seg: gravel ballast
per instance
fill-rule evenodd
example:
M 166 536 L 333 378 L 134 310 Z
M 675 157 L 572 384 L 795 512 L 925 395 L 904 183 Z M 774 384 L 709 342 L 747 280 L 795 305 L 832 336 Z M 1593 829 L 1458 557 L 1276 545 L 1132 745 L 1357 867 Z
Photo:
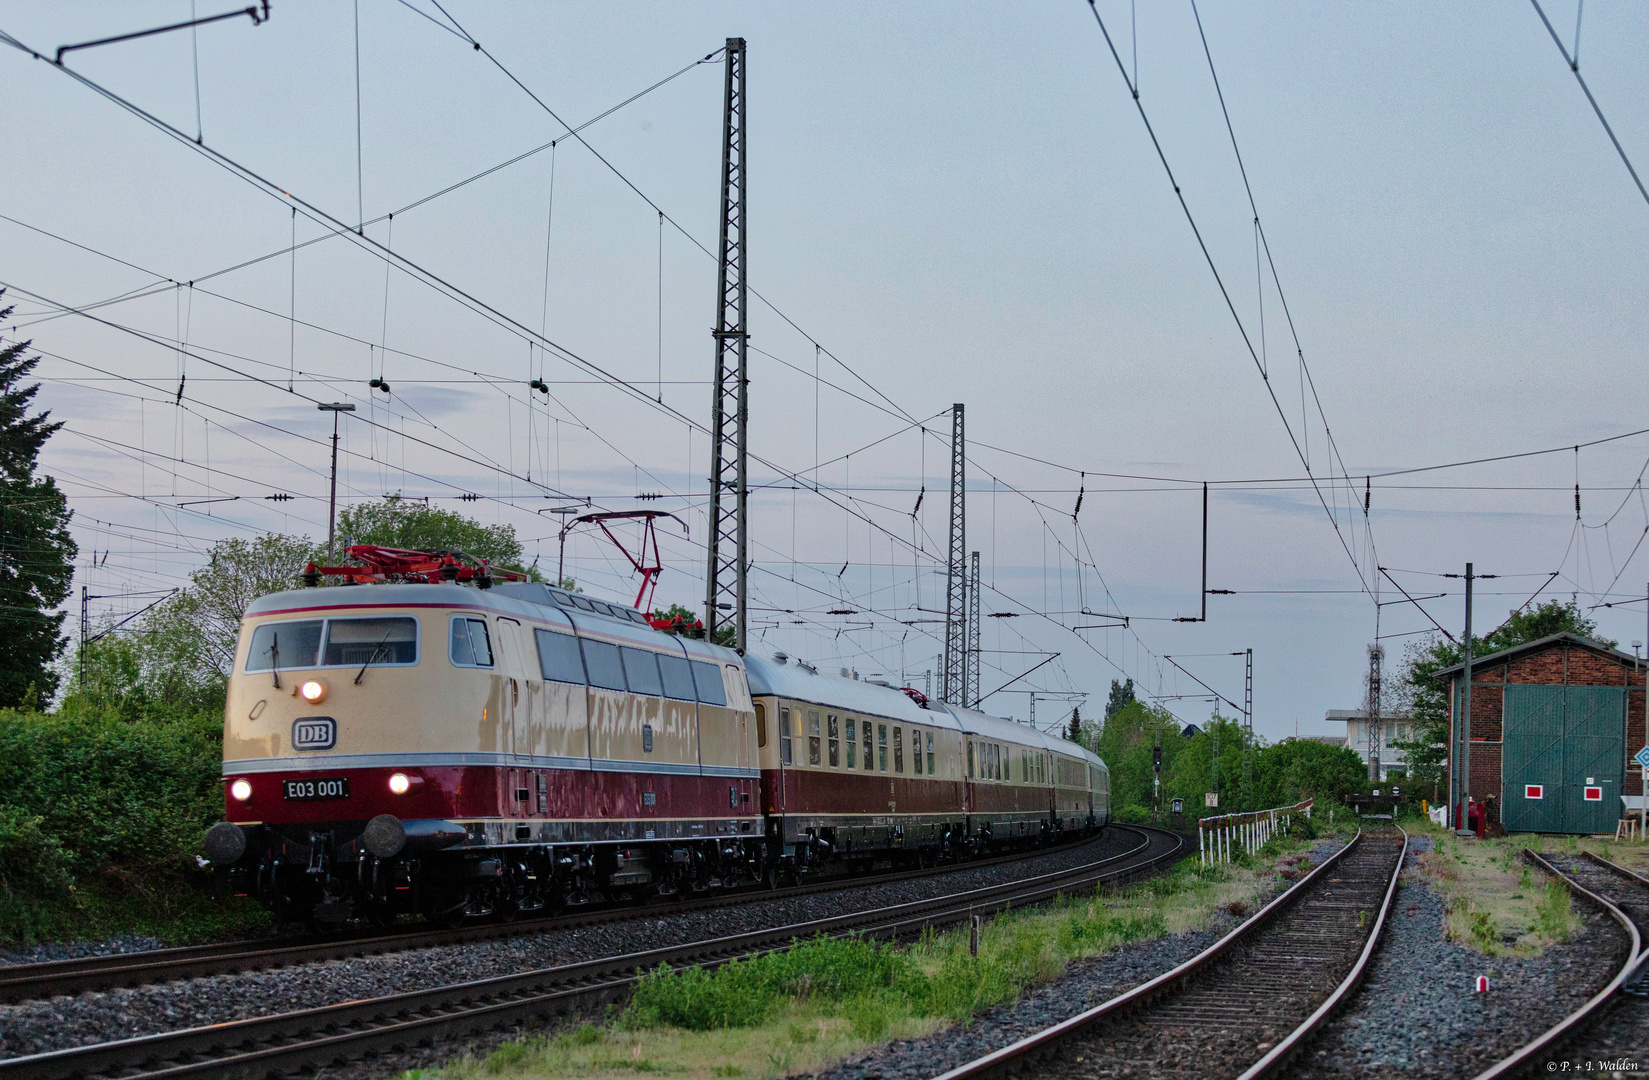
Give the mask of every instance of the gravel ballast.
M 1110 828 L 1095 840 L 1042 853 L 1034 858 L 879 885 L 844 884 L 843 889 L 787 898 L 752 891 L 747 903 L 673 914 L 668 907 L 649 908 L 631 919 L 502 940 L 318 963 L 282 970 L 245 973 L 0 1006 L 0 1057 L 11 1057 L 452 984 L 688 943 L 877 907 L 894 905 L 1064 870 L 1127 850 L 1138 843 L 1136 834 Z
M 925 1080 L 1013 1043 L 1108 1000 L 1196 956 L 1243 921 L 1222 910 L 1214 912 L 1206 929 L 1123 945 L 1103 955 L 1077 961 L 1060 978 L 1021 997 L 1018 1001 L 977 1014 L 969 1024 L 953 1026 L 920 1039 L 897 1041 L 814 1074 L 815 1080 Z M 1313 863 L 1320 863 L 1343 845 L 1339 841 L 1322 840 L 1308 853 Z M 1280 894 L 1289 883 L 1278 881 L 1274 892 Z
M 1445 901 L 1413 873 L 1417 854 L 1432 847 L 1429 838 L 1411 838 L 1391 921 L 1361 989 L 1344 1012 L 1324 1026 L 1307 1049 L 1292 1064 L 1287 1075 L 1296 1080 L 1324 1077 L 1370 1077 L 1459 1078 L 1480 1073 L 1585 1002 L 1618 970 L 1618 959 L 1610 961 L 1624 939 L 1615 923 L 1579 902 L 1573 908 L 1580 925 L 1567 941 L 1549 947 L 1536 957 L 1489 957 L 1444 939 Z M 1490 992 L 1480 995 L 1473 990 L 1479 974 L 1490 978 Z

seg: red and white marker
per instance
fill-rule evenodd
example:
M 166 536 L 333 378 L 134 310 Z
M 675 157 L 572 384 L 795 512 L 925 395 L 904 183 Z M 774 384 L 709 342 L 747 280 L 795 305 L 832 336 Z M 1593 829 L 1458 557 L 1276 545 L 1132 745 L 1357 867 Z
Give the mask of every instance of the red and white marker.
M 1475 991 L 1478 993 L 1487 993 L 1489 989 L 1489 981 L 1487 977 L 1479 975 L 1475 981 Z

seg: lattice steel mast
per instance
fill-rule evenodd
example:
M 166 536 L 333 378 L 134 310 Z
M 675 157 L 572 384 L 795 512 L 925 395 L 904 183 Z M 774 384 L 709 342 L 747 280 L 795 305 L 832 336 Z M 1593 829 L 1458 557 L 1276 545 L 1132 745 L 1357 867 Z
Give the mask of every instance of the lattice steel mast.
M 980 552 L 972 551 L 970 563 L 967 634 L 967 650 L 964 683 L 964 704 L 970 708 L 978 708 L 980 704 L 980 662 L 981 658 L 980 641 L 981 624 L 980 603 Z
M 1241 783 L 1242 806 L 1245 811 L 1254 809 L 1252 793 L 1252 763 L 1255 750 L 1252 723 L 1252 681 L 1253 667 L 1252 648 L 1246 648 L 1245 653 L 1245 680 L 1243 748 Z
M 735 646 L 741 653 L 746 649 L 747 499 L 746 471 L 748 402 L 746 274 L 746 231 L 745 40 L 731 37 L 726 44 L 720 269 L 714 330 L 716 370 L 713 386 L 707 591 L 705 625 L 709 639 L 731 626 Z
M 951 488 L 947 577 L 946 631 L 941 684 L 941 699 L 947 703 L 967 705 L 966 681 L 967 623 L 967 576 L 965 522 L 965 470 L 964 405 L 953 404 L 953 421 L 951 465 Z

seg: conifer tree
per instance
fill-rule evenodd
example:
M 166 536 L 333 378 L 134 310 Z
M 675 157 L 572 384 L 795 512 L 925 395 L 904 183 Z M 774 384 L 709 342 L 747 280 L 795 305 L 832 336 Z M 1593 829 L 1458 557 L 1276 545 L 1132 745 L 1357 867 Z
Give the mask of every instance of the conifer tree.
M 55 693 L 59 676 L 51 667 L 67 640 L 60 633 L 67 612 L 53 611 L 69 594 L 77 548 L 67 528 L 71 514 L 53 478 L 36 474 L 40 449 L 63 422 L 50 422 L 48 412 L 30 413 L 39 383 L 23 384 L 40 359 L 27 354 L 29 341 L 0 344 L 0 707 L 43 704 Z M 10 314 L 11 307 L 0 309 L 0 321 Z

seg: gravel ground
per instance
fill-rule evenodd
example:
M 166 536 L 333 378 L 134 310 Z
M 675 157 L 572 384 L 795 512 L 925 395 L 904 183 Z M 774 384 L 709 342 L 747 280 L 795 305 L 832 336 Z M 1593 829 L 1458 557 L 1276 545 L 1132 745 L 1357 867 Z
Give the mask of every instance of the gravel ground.
M 1026 995 L 1013 1004 L 994 1008 L 976 1016 L 970 1024 L 954 1026 L 921 1039 L 897 1041 L 813 1075 L 813 1080 L 914 1080 L 931 1077 L 1024 1038 L 1126 991 L 1197 955 L 1242 921 L 1220 910 L 1213 916 L 1207 929 L 1124 945 L 1108 953 L 1075 962 L 1060 979 Z M 1315 864 L 1321 862 L 1341 846 L 1339 841 L 1322 840 L 1308 854 Z M 1279 881 L 1276 893 L 1288 883 Z
M 0 967 L 59 961 L 89 957 L 132 953 L 164 948 L 164 943 L 156 938 L 139 935 L 125 935 L 94 942 L 46 943 L 12 951 L 0 950 Z
M 1568 940 L 1532 958 L 1488 957 L 1444 940 L 1444 900 L 1413 873 L 1416 853 L 1431 848 L 1429 838 L 1412 838 L 1386 938 L 1351 1006 L 1326 1026 L 1286 1074 L 1294 1080 L 1340 1077 L 1454 1078 L 1475 1075 L 1574 1009 L 1599 989 L 1620 962 L 1599 963 L 1599 954 L 1615 954 L 1625 942 L 1616 925 L 1579 903 L 1573 908 L 1583 924 Z M 1473 991 L 1477 975 L 1490 977 L 1491 992 L 1480 996 Z
M 1044 853 L 1038 858 L 881 885 L 845 885 L 843 890 L 789 898 L 752 893 L 748 903 L 670 915 L 667 909 L 649 910 L 633 919 L 492 942 L 420 950 L 359 959 L 328 961 L 282 970 L 237 974 L 0 1006 L 0 1057 L 9 1057 L 438 986 L 721 937 L 789 923 L 908 902 L 1066 869 L 1134 846 L 1135 834 L 1109 830 L 1093 841 Z

